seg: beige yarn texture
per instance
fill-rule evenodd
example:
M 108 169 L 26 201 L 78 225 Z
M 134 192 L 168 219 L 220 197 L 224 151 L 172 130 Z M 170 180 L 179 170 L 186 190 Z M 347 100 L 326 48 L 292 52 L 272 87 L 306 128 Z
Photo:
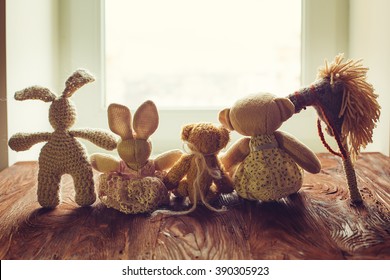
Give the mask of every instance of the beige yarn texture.
M 373 86 L 367 82 L 367 74 L 368 68 L 362 65 L 362 60 L 355 61 L 351 60 L 344 62 L 344 58 L 343 54 L 338 54 L 332 63 L 325 62 L 325 66 L 319 69 L 318 78 L 329 78 L 332 85 L 336 82 L 340 82 L 344 83 L 343 102 L 338 117 L 344 117 L 341 134 L 341 141 L 346 145 L 347 141 L 350 145 L 349 152 L 352 160 L 355 161 L 359 154 L 361 148 L 365 148 L 367 144 L 372 142 L 373 130 L 375 128 L 380 116 L 380 106 L 377 100 L 378 96 L 374 91 Z
M 151 176 L 140 178 L 128 179 L 118 174 L 106 174 L 102 173 L 99 178 L 99 184 L 98 189 L 99 198 L 103 204 L 110 208 L 113 208 L 127 214 L 148 213 L 153 211 L 163 204 L 169 204 L 169 196 L 168 192 L 160 178 Z
M 42 207 L 49 208 L 55 208 L 60 202 L 60 195 L 59 195 L 61 176 L 64 174 L 69 174 L 73 177 L 75 190 L 75 200 L 78 205 L 83 206 L 87 206 L 93 204 L 96 199 L 92 169 L 83 146 L 75 137 L 83 138 L 107 150 L 113 150 L 116 146 L 116 138 L 108 132 L 100 130 L 88 129 L 70 130 L 76 119 L 76 110 L 73 102 L 69 99 L 76 90 L 86 84 L 94 81 L 94 77 L 85 70 L 78 70 L 70 76 L 66 82 L 66 87 L 61 96 L 58 97 L 48 89 L 38 86 L 30 87 L 15 93 L 15 100 L 37 99 L 47 102 L 52 102 L 49 111 L 49 120 L 54 130 L 53 132 L 29 133 L 18 133 L 12 136 L 9 141 L 10 148 L 16 151 L 22 151 L 27 150 L 39 142 L 47 142 L 41 150 L 39 157 L 38 188 L 38 201 Z

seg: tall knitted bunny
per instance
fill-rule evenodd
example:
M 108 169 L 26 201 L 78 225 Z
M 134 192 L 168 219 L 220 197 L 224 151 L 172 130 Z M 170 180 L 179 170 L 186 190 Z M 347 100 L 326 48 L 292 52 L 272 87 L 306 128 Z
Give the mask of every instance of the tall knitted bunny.
M 104 154 L 93 154 L 91 157 L 92 166 L 97 170 L 104 173 L 99 177 L 99 186 L 98 195 L 103 204 L 118 210 L 127 214 L 132 214 L 150 212 L 156 209 L 161 204 L 168 202 L 168 191 L 162 181 L 164 174 L 164 170 L 170 168 L 182 154 L 179 150 L 173 150 L 165 153 L 159 156 L 155 159 L 149 159 L 152 149 L 151 142 L 149 138 L 155 131 L 158 127 L 159 119 L 157 108 L 152 101 L 146 101 L 139 107 L 135 113 L 133 123 L 130 110 L 125 106 L 118 104 L 111 104 L 108 108 L 108 114 L 109 126 L 112 131 L 121 137 L 117 145 L 117 149 L 120 159 Z
M 86 129 L 70 130 L 76 119 L 76 110 L 73 102 L 69 99 L 77 89 L 86 84 L 94 81 L 94 77 L 84 70 L 77 70 L 67 79 L 63 93 L 58 97 L 48 89 L 43 87 L 37 86 L 30 87 L 15 93 L 15 100 L 39 99 L 45 102 L 52 102 L 49 111 L 49 121 L 55 131 L 51 132 L 25 133 L 18 133 L 12 136 L 9 141 L 10 148 L 16 151 L 23 151 L 27 150 L 39 142 L 47 142 L 41 150 L 39 157 L 38 188 L 38 201 L 42 207 L 49 208 L 55 208 L 60 202 L 59 191 L 61 176 L 64 174 L 70 174 L 73 178 L 76 193 L 75 198 L 76 203 L 81 206 L 87 206 L 92 204 L 96 199 L 92 169 L 83 146 L 75 137 L 84 138 L 101 147 L 108 150 L 113 150 L 116 146 L 116 140 L 110 133 L 99 130 Z

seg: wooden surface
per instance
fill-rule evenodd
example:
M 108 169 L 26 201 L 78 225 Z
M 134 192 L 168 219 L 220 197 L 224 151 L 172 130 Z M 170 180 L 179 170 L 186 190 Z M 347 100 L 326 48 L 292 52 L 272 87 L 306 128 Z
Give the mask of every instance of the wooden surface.
M 366 153 L 361 156 L 356 164 L 358 183 L 365 201 L 364 206 L 358 208 L 350 206 L 341 160 L 329 154 L 319 154 L 323 167 L 321 173 L 316 175 L 305 174 L 304 186 L 298 194 L 274 203 L 245 202 L 232 195 L 225 196 L 220 202 L 228 206 L 229 211 L 222 213 L 214 213 L 201 206 L 192 214 L 185 216 L 152 219 L 147 215 L 126 215 L 105 207 L 97 201 L 92 207 L 78 208 L 73 200 L 74 194 L 72 178 L 67 175 L 63 176 L 62 183 L 63 204 L 51 211 L 41 209 L 36 200 L 37 176 L 38 167 L 36 162 L 26 162 L 18 163 L 0 173 L 0 259 L 7 259 L 390 259 L 390 158 L 377 153 Z

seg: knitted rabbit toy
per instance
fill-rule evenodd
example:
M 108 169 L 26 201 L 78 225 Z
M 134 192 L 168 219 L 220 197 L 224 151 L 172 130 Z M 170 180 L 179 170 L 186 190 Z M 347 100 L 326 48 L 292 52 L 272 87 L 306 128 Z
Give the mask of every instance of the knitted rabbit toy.
M 179 150 L 173 150 L 162 154 L 155 159 L 150 159 L 152 148 L 149 138 L 155 131 L 158 127 L 159 119 L 157 108 L 152 101 L 146 101 L 135 111 L 133 123 L 130 110 L 125 106 L 118 104 L 111 104 L 108 108 L 108 114 L 109 126 L 112 131 L 121 137 L 117 144 L 117 149 L 120 159 L 104 154 L 93 154 L 91 157 L 92 166 L 97 170 L 104 173 L 99 177 L 99 186 L 98 194 L 100 199 L 107 207 L 111 207 L 127 214 L 131 214 L 151 212 L 161 205 L 169 201 L 168 191 L 162 181 L 165 174 L 164 170 L 170 168 L 173 164 L 182 154 Z
M 88 83 L 94 81 L 94 77 L 84 70 L 77 70 L 67 79 L 65 88 L 62 94 L 58 97 L 48 89 L 43 87 L 37 86 L 30 87 L 15 93 L 15 100 L 39 99 L 45 102 L 51 102 L 49 113 L 49 121 L 55 131 L 51 132 L 29 133 L 18 133 L 12 136 L 9 141 L 10 148 L 16 151 L 23 151 L 27 150 L 39 142 L 47 142 L 41 150 L 39 157 L 38 188 L 37 194 L 40 205 L 45 208 L 55 208 L 60 202 L 59 192 L 61 176 L 64 174 L 70 174 L 73 178 L 75 190 L 75 200 L 78 205 L 83 206 L 87 206 L 93 204 L 96 199 L 92 169 L 83 146 L 75 137 L 84 138 L 101 147 L 108 150 L 113 150 L 116 146 L 116 140 L 110 133 L 99 130 L 86 129 L 72 130 L 70 129 L 76 120 L 76 110 L 73 102 L 69 99 L 77 89 Z
M 298 191 L 302 185 L 302 168 L 312 173 L 318 173 L 321 168 L 320 162 L 312 151 L 291 135 L 277 130 L 283 123 L 293 115 L 295 109 L 293 104 L 288 98 L 277 98 L 270 94 L 255 94 L 240 99 L 230 108 L 222 110 L 219 115 L 220 122 L 228 129 L 235 130 L 246 137 L 239 140 L 233 145 L 221 159 L 228 171 L 233 174 L 234 188 L 240 197 L 250 200 L 272 201 L 285 197 Z

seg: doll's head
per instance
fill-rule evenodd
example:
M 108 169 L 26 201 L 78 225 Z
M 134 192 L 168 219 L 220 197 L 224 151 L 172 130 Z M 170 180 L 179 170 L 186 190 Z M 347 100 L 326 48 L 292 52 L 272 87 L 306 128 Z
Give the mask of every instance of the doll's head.
M 154 133 L 158 126 L 159 120 L 157 108 L 152 101 L 146 101 L 138 108 L 134 115 L 134 121 L 132 118 L 129 108 L 119 104 L 111 104 L 108 108 L 108 114 L 109 126 L 112 131 L 121 137 L 117 145 L 117 150 L 120 157 L 132 169 L 137 170 L 143 167 L 147 162 L 151 154 L 152 146 L 149 137 Z
M 189 124 L 183 127 L 181 136 L 183 141 L 187 142 L 190 149 L 196 152 L 198 152 L 204 155 L 216 154 L 222 149 L 226 146 L 229 141 L 229 131 L 222 127 L 218 127 L 212 124 L 208 123 L 198 123 L 196 124 Z
M 334 137 L 339 147 L 342 157 L 346 158 L 350 156 L 356 160 L 361 148 L 365 148 L 367 144 L 372 142 L 373 130 L 375 128 L 380 116 L 380 106 L 377 100 L 378 96 L 375 92 L 373 86 L 367 80 L 367 74 L 368 68 L 363 66 L 360 59 L 356 61 L 352 60 L 344 61 L 344 54 L 338 54 L 333 61 L 329 63 L 326 61 L 325 65 L 319 69 L 317 79 L 314 83 L 295 92 L 287 97 L 294 103 L 296 113 L 298 113 L 307 106 L 312 106 L 316 109 L 319 119 L 327 124 L 327 132 Z M 325 144 L 325 140 L 320 130 L 319 132 L 323 143 Z M 332 150 L 326 145 L 329 151 L 335 154 L 340 155 Z M 321 124 L 318 120 L 319 129 Z
M 294 114 L 295 110 L 293 103 L 288 98 L 279 98 L 267 93 L 262 94 L 256 94 L 245 97 L 236 101 L 234 105 L 230 108 L 226 108 L 219 113 L 219 120 L 224 126 L 230 130 L 235 130 L 239 133 L 245 136 L 253 136 L 267 134 L 271 134 L 281 126 L 283 122 L 290 118 Z
M 48 89 L 38 86 L 33 86 L 15 93 L 15 99 L 18 100 L 37 99 L 46 102 L 52 102 L 49 109 L 49 122 L 55 130 L 65 130 L 70 128 L 76 120 L 76 110 L 73 102 L 69 99 L 77 89 L 81 88 L 82 86 L 95 80 L 94 77 L 85 70 L 79 70 L 76 71 L 67 79 L 63 93 L 58 97 Z

